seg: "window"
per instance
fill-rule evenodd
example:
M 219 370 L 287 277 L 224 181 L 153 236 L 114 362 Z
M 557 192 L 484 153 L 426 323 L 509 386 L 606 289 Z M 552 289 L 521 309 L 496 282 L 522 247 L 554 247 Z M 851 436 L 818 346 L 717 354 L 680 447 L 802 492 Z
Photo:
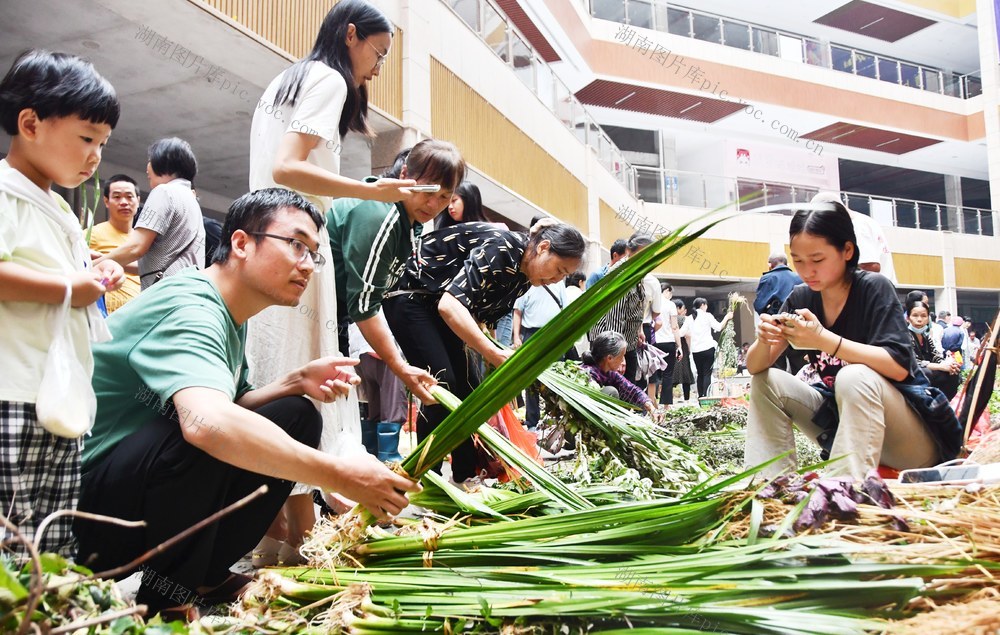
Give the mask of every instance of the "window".
M 693 32 L 694 38 L 705 41 L 721 44 L 721 22 L 719 18 L 697 14 L 693 14 Z
M 491 46 L 498 56 L 505 62 L 509 62 L 509 56 L 507 34 L 507 25 L 498 12 L 488 3 L 483 3 L 483 37 L 487 44 Z
M 531 92 L 535 92 L 535 62 L 531 53 L 531 49 L 524 42 L 516 33 L 511 32 L 510 37 L 510 44 L 511 60 L 514 66 L 514 73 L 517 77 Z
M 724 45 L 745 50 L 750 50 L 750 30 L 748 25 L 729 21 L 723 21 Z
M 753 50 L 759 53 L 775 56 L 779 54 L 777 33 L 773 31 L 769 31 L 754 27 L 752 31 Z
M 625 23 L 625 15 L 624 0 L 592 0 L 592 11 L 595 18 L 597 18 L 621 23 Z
M 691 37 L 691 15 L 688 11 L 674 8 L 668 8 L 668 32 L 672 34 L 679 35 L 685 37 Z
M 737 184 L 737 194 L 740 200 L 739 207 L 740 210 L 749 210 L 764 206 L 770 203 L 765 195 L 766 184 L 762 182 L 748 181 L 740 179 Z
M 893 83 L 899 83 L 899 70 L 897 61 L 879 58 L 878 63 L 878 71 L 880 80 Z
M 940 229 L 937 206 L 929 203 L 916 203 L 919 222 L 919 228 L 923 229 L 934 230 Z
M 920 75 L 920 68 L 914 65 L 901 62 L 899 66 L 900 78 L 900 84 L 907 86 L 917 88 L 921 88 Z
M 940 72 L 932 69 L 925 68 L 921 68 L 924 89 L 928 91 L 940 93 L 942 88 L 941 81 L 941 76 Z
M 896 201 L 896 225 L 901 227 L 916 228 L 916 209 L 914 203 L 901 201 Z
M 645 201 L 649 202 L 660 203 L 666 202 L 664 188 L 665 184 L 663 174 L 658 170 L 638 168 L 636 171 L 637 175 L 637 188 L 639 196 Z
M 982 94 L 982 79 L 974 76 L 965 76 L 964 98 L 970 98 Z
M 871 201 L 869 197 L 865 195 L 848 194 L 846 204 L 849 209 L 856 212 L 871 216 Z
M 535 92 L 534 67 L 531 50 L 525 42 L 515 33 L 511 32 L 510 36 L 513 67 L 514 72 L 518 79 L 533 92 Z
M 979 230 L 979 210 L 970 208 L 963 208 L 961 211 L 963 226 L 963 233 L 968 234 L 978 234 Z
M 860 76 L 872 78 L 876 78 L 876 71 L 875 56 L 867 53 L 855 51 L 854 56 L 855 73 Z
M 453 9 L 459 17 L 469 25 L 473 30 L 478 32 L 479 28 L 478 17 L 479 19 L 479 0 L 451 0 L 450 3 Z
M 850 73 L 853 73 L 854 65 L 852 51 L 842 47 L 831 45 L 831 67 L 833 70 Z
M 649 0 L 628 0 L 627 8 L 628 16 L 628 23 L 635 27 L 653 29 L 653 12 L 651 4 Z
M 805 54 L 805 62 L 808 64 L 818 66 L 825 66 L 823 58 L 823 46 L 819 41 L 806 39 L 804 42 Z

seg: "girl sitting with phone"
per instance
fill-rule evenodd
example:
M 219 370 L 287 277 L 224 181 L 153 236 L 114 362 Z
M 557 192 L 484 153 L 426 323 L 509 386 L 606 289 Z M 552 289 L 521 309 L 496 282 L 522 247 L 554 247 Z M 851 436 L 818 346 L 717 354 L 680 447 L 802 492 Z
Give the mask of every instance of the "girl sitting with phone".
M 805 283 L 797 286 L 786 300 L 780 316 L 762 315 L 756 338 L 747 355 L 747 366 L 752 378 L 745 459 L 747 466 L 755 466 L 794 449 L 793 424 L 823 447 L 834 458 L 845 457 L 831 465 L 830 470 L 860 479 L 881 464 L 896 469 L 927 467 L 955 457 L 961 445 L 962 430 L 943 393 L 930 386 L 917 361 L 893 285 L 886 277 L 858 269 L 859 255 L 851 218 L 844 206 L 831 202 L 827 208 L 796 212 L 789 227 L 790 246 L 794 267 Z M 770 367 L 789 345 L 805 353 L 817 371 L 820 381 L 809 386 L 787 373 Z M 796 467 L 795 453 L 769 466 L 765 473 L 772 476 Z

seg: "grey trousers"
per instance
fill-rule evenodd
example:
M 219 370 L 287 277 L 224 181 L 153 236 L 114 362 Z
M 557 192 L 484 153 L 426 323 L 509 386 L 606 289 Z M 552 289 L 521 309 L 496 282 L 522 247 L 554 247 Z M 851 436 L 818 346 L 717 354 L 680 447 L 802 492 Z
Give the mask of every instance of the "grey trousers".
M 829 472 L 861 479 L 880 464 L 897 469 L 933 466 L 938 460 L 937 448 L 922 422 L 889 380 L 867 366 L 852 364 L 840 369 L 836 381 L 836 399 L 840 420 L 831 451 L 831 458 L 845 457 L 830 466 Z M 824 399 L 819 392 L 784 371 L 771 368 L 752 377 L 745 458 L 748 469 L 794 448 L 792 424 L 814 441 L 822 431 L 811 420 Z M 766 469 L 764 475 L 771 477 L 796 468 L 797 462 L 794 453 Z

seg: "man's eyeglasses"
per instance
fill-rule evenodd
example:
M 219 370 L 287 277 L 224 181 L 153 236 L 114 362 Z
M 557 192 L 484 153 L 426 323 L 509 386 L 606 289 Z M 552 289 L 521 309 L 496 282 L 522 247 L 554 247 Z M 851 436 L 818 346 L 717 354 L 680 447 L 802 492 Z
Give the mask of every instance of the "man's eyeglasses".
M 314 265 L 314 270 L 319 271 L 327 260 L 319 253 L 310 250 L 307 245 L 298 239 L 274 234 L 259 232 L 248 232 L 248 234 L 254 236 L 267 237 L 284 241 L 289 244 L 296 259 L 296 264 L 303 264 L 307 258 L 311 259 Z
M 377 47 L 372 44 L 366 39 L 364 41 L 376 52 L 377 56 L 377 61 L 374 66 L 374 69 L 380 69 L 384 64 L 388 56 L 388 51 L 384 54 L 379 51 Z

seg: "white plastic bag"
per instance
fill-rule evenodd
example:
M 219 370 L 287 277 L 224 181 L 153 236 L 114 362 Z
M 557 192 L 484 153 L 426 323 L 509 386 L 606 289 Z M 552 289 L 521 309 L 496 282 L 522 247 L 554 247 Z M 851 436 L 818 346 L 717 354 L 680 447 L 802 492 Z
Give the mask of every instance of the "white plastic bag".
M 78 438 L 90 431 L 95 421 L 97 404 L 90 377 L 78 359 L 67 334 L 66 322 L 71 308 L 72 284 L 67 280 L 65 298 L 55 321 L 52 343 L 49 349 L 36 402 L 36 413 L 39 424 L 53 435 L 68 438 Z

